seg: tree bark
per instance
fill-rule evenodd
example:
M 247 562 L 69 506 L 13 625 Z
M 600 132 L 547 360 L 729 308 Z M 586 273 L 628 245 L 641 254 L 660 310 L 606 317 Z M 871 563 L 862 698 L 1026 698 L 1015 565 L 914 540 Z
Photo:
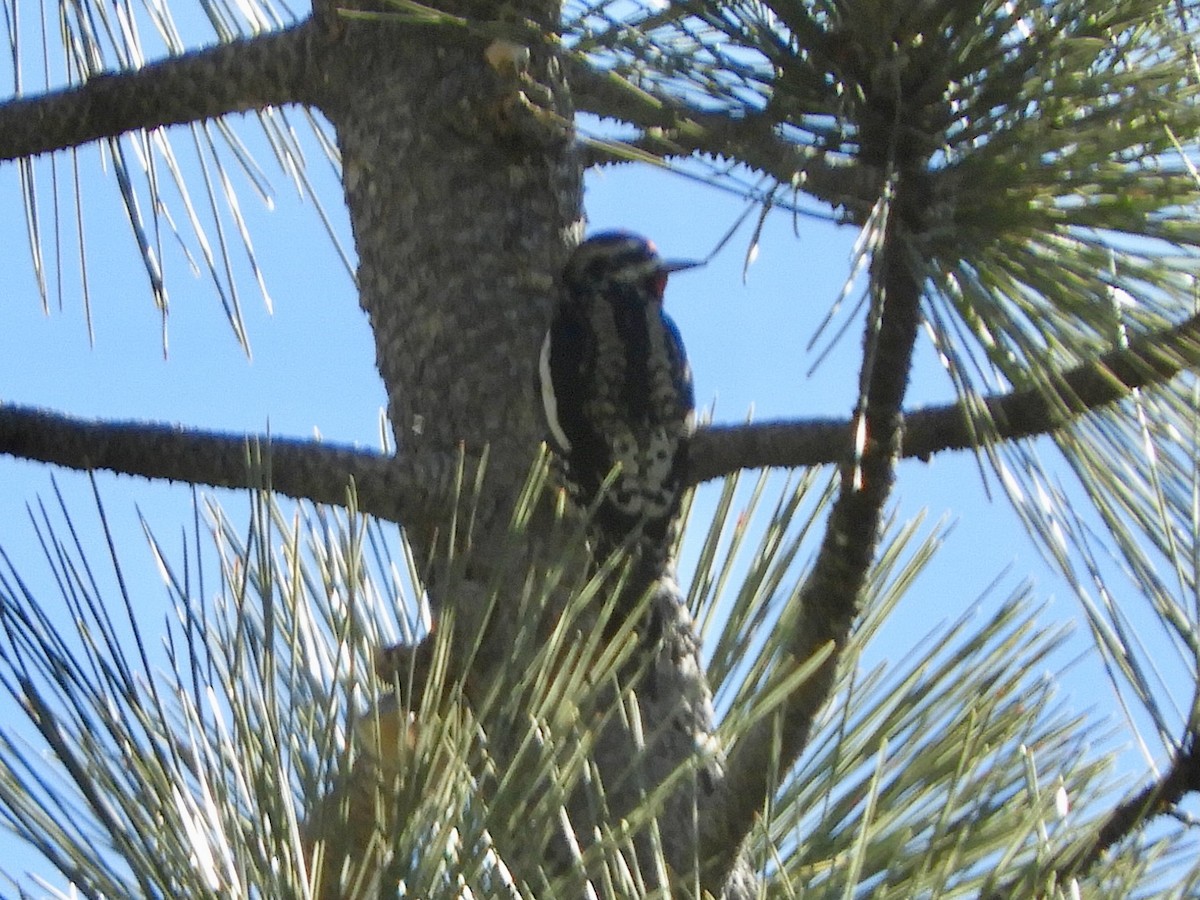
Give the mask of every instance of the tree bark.
M 430 569 L 429 580 L 435 604 L 453 605 L 457 644 L 472 661 L 468 684 L 489 686 L 511 666 L 520 580 L 514 576 L 512 607 L 489 616 L 488 584 L 502 567 L 520 579 L 544 544 L 532 542 L 527 560 L 514 562 L 508 531 L 510 511 L 544 433 L 533 385 L 537 353 L 557 298 L 557 278 L 567 253 L 581 235 L 581 165 L 569 126 L 574 112 L 554 44 L 531 45 L 528 69 L 514 74 L 488 63 L 488 37 L 448 26 L 416 29 L 378 20 L 347 23 L 316 102 L 335 128 L 342 155 L 344 187 L 359 258 L 360 302 L 370 318 L 399 456 L 422 471 L 439 472 L 450 496 L 459 458 L 487 458 L 481 492 L 471 500 L 474 525 L 465 570 Z M 654 590 L 652 615 L 663 624 L 663 639 L 657 643 L 637 703 L 641 721 L 632 728 L 613 715 L 599 737 L 594 758 L 611 827 L 704 746 L 712 727 L 711 701 L 698 656 L 698 643 L 673 579 L 667 579 Z M 684 876 L 694 871 L 696 784 L 716 776 L 712 759 L 704 773 L 673 792 L 659 821 L 669 868 Z M 442 521 L 404 523 L 420 555 L 431 560 L 459 559 L 463 546 L 449 553 Z M 586 845 L 603 824 L 591 799 L 579 795 L 567 803 L 575 839 Z M 521 10 L 551 31 L 557 26 L 557 7 Z M 633 840 L 651 887 L 658 882 L 645 839 Z M 548 848 L 550 869 L 562 872 L 572 867 L 565 846 Z M 502 14 L 498 7 L 472 10 L 473 22 Z M 496 835 L 497 844 L 521 837 Z

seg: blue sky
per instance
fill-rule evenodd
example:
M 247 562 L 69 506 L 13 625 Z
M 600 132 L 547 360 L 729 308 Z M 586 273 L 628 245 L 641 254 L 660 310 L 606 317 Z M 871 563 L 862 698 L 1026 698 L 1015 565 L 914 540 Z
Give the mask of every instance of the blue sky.
M 268 315 L 243 267 L 244 308 L 254 356 L 249 361 L 236 344 L 210 284 L 190 273 L 178 251 L 165 256 L 171 302 L 168 356 L 163 355 L 161 328 L 111 174 L 101 173 L 93 148 L 80 155 L 85 184 L 84 218 L 96 345 L 90 347 L 78 282 L 73 219 L 64 218 L 64 303 L 43 313 L 33 280 L 16 167 L 0 167 L 0 357 L 0 399 L 88 417 L 161 421 L 202 428 L 303 437 L 318 431 L 328 440 L 377 447 L 383 392 L 374 368 L 374 348 L 349 278 L 326 238 L 311 204 L 302 202 L 264 155 L 277 192 L 270 211 L 244 189 L 241 198 L 275 310 Z M 847 416 L 853 405 L 862 328 L 857 321 L 813 377 L 806 375 L 815 357 L 804 348 L 847 278 L 855 231 L 779 211 L 767 217 L 758 257 L 743 283 L 743 255 L 751 228 L 748 223 L 708 268 L 672 278 L 667 306 L 679 324 L 695 371 L 697 401 L 715 407 L 717 421 L 742 421 L 752 407 L 757 418 Z M 1045 621 L 1082 621 L 1078 607 L 1060 580 L 1046 569 L 1000 493 L 988 501 L 975 459 L 962 454 L 902 464 L 895 500 L 903 520 L 924 510 L 931 525 L 944 517 L 956 523 L 943 549 L 876 644 L 876 659 L 898 660 L 938 623 L 955 619 L 1008 566 L 1007 588 L 1031 573 L 1048 605 Z M 586 203 L 591 229 L 627 227 L 652 237 L 666 256 L 705 257 L 743 210 L 743 201 L 666 172 L 630 165 L 599 170 L 588 177 Z M 167 613 L 166 598 L 138 524 L 139 512 L 162 536 L 177 536 L 191 520 L 191 493 L 184 487 L 151 485 L 137 479 L 100 476 L 100 492 L 122 538 L 120 549 L 126 570 L 145 577 L 132 585 L 154 643 L 153 625 Z M 73 514 L 94 525 L 95 515 L 86 477 L 0 457 L 0 543 L 35 589 L 53 593 L 25 507 L 41 497 L 51 500 L 51 476 L 62 486 Z M 1071 671 L 1063 685 L 1075 708 L 1111 707 L 1110 691 L 1095 663 L 1084 663 Z M 953 394 L 927 345 L 921 344 L 909 405 L 948 401 Z M 350 242 L 338 184 L 319 159 L 312 171 L 346 244 Z M 39 164 L 43 229 L 51 222 L 49 167 Z M 65 159 L 59 167 L 61 197 L 70 197 Z M 190 143 L 186 130 L 175 129 L 172 137 L 181 147 Z M 0 709 L 11 722 L 13 705 L 3 697 Z M 1088 646 L 1082 627 L 1072 652 Z

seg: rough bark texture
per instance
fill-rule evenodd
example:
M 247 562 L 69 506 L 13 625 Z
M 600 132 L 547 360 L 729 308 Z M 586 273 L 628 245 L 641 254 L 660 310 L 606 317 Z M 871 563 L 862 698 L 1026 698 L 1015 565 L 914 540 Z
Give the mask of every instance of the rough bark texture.
M 581 233 L 581 166 L 564 124 L 573 111 L 553 53 L 534 45 L 526 77 L 498 70 L 486 62 L 487 39 L 456 28 L 412 29 L 374 20 L 347 24 L 334 51 L 318 105 L 334 125 L 343 158 L 344 184 L 359 257 L 359 295 L 372 327 L 399 455 L 452 482 L 460 448 L 471 458 L 488 452 L 484 488 L 477 499 L 466 572 L 429 571 L 435 603 L 453 604 L 464 657 L 487 617 L 488 591 L 500 565 L 512 566 L 512 543 L 506 539 L 510 508 L 543 433 L 533 390 L 537 349 L 553 308 L 562 261 Z M 598 742 L 595 765 L 605 793 L 605 816 L 615 823 L 680 764 L 696 756 L 712 728 L 712 711 L 692 629 L 673 581 L 665 581 L 654 594 L 655 615 L 666 625 L 638 699 L 643 720 L 632 730 L 614 716 Z M 696 795 L 692 784 L 675 791 L 660 822 L 669 864 L 684 877 L 694 869 Z M 516 622 L 500 608 L 491 618 L 471 664 L 471 683 L 490 685 L 510 664 Z M 445 549 L 443 522 L 405 522 L 419 552 L 435 560 Z M 594 802 L 581 795 L 568 804 L 575 835 L 584 843 L 601 823 Z M 569 869 L 566 848 L 549 848 L 551 869 Z M 655 748 L 639 769 L 629 766 L 641 740 Z M 710 785 L 717 772 L 714 758 L 695 782 Z M 652 879 L 649 849 L 639 838 L 635 843 Z
M 542 434 L 532 382 L 538 346 L 555 302 L 560 264 L 581 233 L 581 163 L 569 129 L 574 110 L 553 40 L 558 6 L 542 0 L 515 5 L 480 0 L 438 4 L 458 20 L 433 23 L 396 17 L 394 7 L 361 5 L 376 18 L 343 17 L 332 2 L 318 2 L 313 19 L 281 32 L 204 50 L 126 73 L 94 76 L 79 88 L 0 104 L 0 159 L 21 158 L 127 132 L 291 102 L 316 105 L 332 122 L 342 155 L 344 187 L 356 244 L 361 305 L 369 317 L 397 447 L 396 470 L 349 452 L 323 457 L 335 476 L 358 470 L 410 499 L 390 507 L 376 499 L 364 507 L 401 519 L 428 569 L 430 596 L 452 615 L 468 699 L 510 674 L 526 572 L 567 550 L 547 527 L 516 554 L 508 516 Z M 713 714 L 694 632 L 672 577 L 651 584 L 651 634 L 609 698 L 617 714 L 600 724 L 593 777 L 605 790 L 582 789 L 566 802 L 574 838 L 584 844 L 598 829 L 621 827 L 626 814 L 689 761 L 697 764 L 666 796 L 658 824 L 669 872 L 656 871 L 645 832 L 631 839 L 650 889 L 748 898 L 755 889 L 739 851 L 767 797 L 804 747 L 856 615 L 899 457 L 1052 430 L 1069 417 L 1196 364 L 1196 319 L 1064 374 L 1058 392 L 1024 391 L 988 402 L 997 433 L 981 437 L 960 410 L 913 415 L 907 443 L 902 411 L 919 316 L 929 212 L 939 196 L 928 166 L 945 122 L 946 68 L 914 65 L 922 56 L 864 16 L 862 34 L 818 34 L 802 10 L 786 25 L 825 46 L 839 86 L 856 153 L 837 166 L 787 144 L 769 111 L 731 120 L 622 89 L 583 63 L 571 69 L 597 111 L 643 128 L 642 145 L 680 152 L 728 152 L 787 183 L 805 174 L 807 192 L 843 209 L 857 223 L 878 207 L 887 214 L 872 254 L 872 310 L 856 421 L 809 424 L 810 449 L 783 428 L 745 429 L 731 439 L 715 429 L 697 445 L 695 480 L 742 466 L 824 461 L 834 445 L 843 480 L 812 577 L 781 623 L 791 643 L 775 674 L 783 679 L 816 653 L 834 648 L 817 672 L 725 755 L 711 744 Z M 0 417 L 0 450 L 51 461 L 217 484 L 240 484 L 241 441 L 57 422 L 41 413 L 8 409 Z M 1095 848 L 1097 854 L 1142 817 L 1197 785 L 1196 747 L 1191 743 L 1167 778 L 1116 812 Z M 341 481 L 293 446 L 276 456 L 296 494 L 337 502 Z M 518 760 L 524 725 L 485 722 L 492 753 Z M 447 531 L 459 467 L 465 467 L 473 530 Z M 548 868 L 569 880 L 576 860 L 567 840 L 546 849 Z M 513 45 L 495 51 L 496 35 L 528 37 L 528 59 Z M 949 52 L 923 41 L 934 61 L 949 59 Z M 496 834 L 501 851 L 525 836 Z M 212 458 L 188 467 L 197 445 Z M 1069 864 L 1086 870 L 1092 852 Z
M 869 570 L 875 559 L 884 510 L 893 486 L 904 440 L 904 405 L 921 314 L 921 259 L 912 249 L 924 231 L 929 192 L 925 158 L 914 151 L 891 146 L 887 130 L 874 138 L 864 129 L 862 155 L 877 162 L 888 161 L 892 174 L 879 244 L 872 252 L 871 303 L 864 339 L 864 360 L 860 375 L 860 399 L 852 434 L 862 437 L 845 445 L 840 487 L 812 573 L 804 584 L 797 610 L 785 612 L 777 627 L 789 630 L 789 656 L 779 661 L 775 676 L 783 679 L 805 662 L 829 648 L 833 649 L 809 678 L 789 694 L 777 713 L 751 728 L 729 752 L 728 775 L 701 814 L 707 825 L 699 844 L 706 886 L 721 885 L 736 863 L 735 850 L 752 828 L 763 798 L 775 792 L 778 775 L 790 771 L 808 742 L 819 711 L 830 697 L 843 651 L 860 607 Z M 903 121 L 905 115 L 889 112 L 890 117 Z
M 452 463 L 461 445 L 472 456 L 489 448 L 491 476 L 521 480 L 541 436 L 532 389 L 537 346 L 553 308 L 555 272 L 580 229 L 581 172 L 563 135 L 504 131 L 503 114 L 516 89 L 485 62 L 486 41 L 459 29 L 403 27 L 380 20 L 347 24 L 331 60 L 318 105 L 334 125 L 343 159 L 343 178 L 359 262 L 360 303 L 370 318 L 399 456 L 415 459 L 430 456 Z M 571 110 L 548 53 L 534 52 L 531 76 L 550 89 L 556 113 L 569 120 Z M 506 485 L 497 485 L 491 496 L 507 496 Z
M 0 104 L 0 120 L 14 123 L 0 138 L 0 158 L 15 158 L 148 128 L 290 102 L 310 103 L 332 122 L 342 156 L 343 183 L 357 250 L 360 303 L 369 317 L 398 451 L 392 464 L 348 452 L 312 456 L 286 443 L 270 461 L 237 436 L 181 434 L 177 428 L 61 421 L 41 411 L 10 409 L 0 419 L 0 450 L 65 464 L 227 485 L 281 480 L 294 495 L 344 503 L 347 472 L 365 476 L 358 488 L 377 492 L 395 486 L 398 502 L 366 498 L 364 508 L 399 518 L 422 559 L 429 560 L 428 585 L 433 602 L 454 610 L 454 632 L 469 685 L 502 684 L 520 624 L 516 606 L 529 566 L 563 551 L 563 540 L 549 532 L 514 556 L 508 517 L 544 433 L 533 388 L 537 351 L 557 298 L 557 278 L 566 255 L 582 235 L 582 165 L 571 132 L 573 110 L 553 40 L 539 39 L 528 23 L 551 35 L 557 26 L 558 5 L 529 3 L 519 9 L 487 2 L 449 11 L 470 22 L 433 25 L 389 18 L 393 8 L 360 6 L 373 18 L 344 17 L 332 5 L 317 3 L 312 19 L 284 31 L 189 53 L 135 72 L 100 75 L 59 93 Z M 651 889 L 665 876 L 685 890 L 696 886 L 697 813 L 721 779 L 720 755 L 711 747 L 712 709 L 694 631 L 672 577 L 653 586 L 650 608 L 658 639 L 644 643 L 610 698 L 622 711 L 602 727 L 595 751 L 595 782 L 603 786 L 603 803 L 582 791 L 566 804 L 578 840 L 615 826 L 681 766 L 697 761 L 694 775 L 677 780 L 657 822 L 669 872 L 656 869 L 645 832 L 631 840 Z M 464 469 L 473 528 L 448 537 L 449 503 Z M 529 35 L 529 54 L 488 51 L 496 33 Z M 547 847 L 551 871 L 571 870 L 570 847 Z M 730 881 L 729 897 L 748 896 L 754 879 L 741 867 Z M 492 610 L 495 584 L 512 584 L 513 608 Z M 485 475 L 476 488 L 476 470 L 486 457 Z M 498 845 L 523 835 L 495 835 Z
M 0 160 L 18 159 L 140 129 L 200 121 L 231 112 L 241 112 L 301 100 L 312 73 L 309 69 L 316 30 L 310 21 L 282 31 L 208 48 L 150 64 L 136 71 L 95 75 L 80 86 L 26 99 L 16 99 L 0 104 Z

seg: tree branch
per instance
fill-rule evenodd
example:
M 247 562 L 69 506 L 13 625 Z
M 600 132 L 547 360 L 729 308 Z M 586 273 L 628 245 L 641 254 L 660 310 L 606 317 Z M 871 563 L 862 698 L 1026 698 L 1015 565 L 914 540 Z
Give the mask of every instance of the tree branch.
M 983 397 L 981 410 L 973 411 L 963 402 L 926 408 L 906 414 L 902 457 L 928 460 L 934 453 L 983 447 L 1011 440 L 1051 433 L 1079 415 L 1119 402 L 1135 390 L 1164 384 L 1184 371 L 1200 368 L 1200 314 L 1174 326 L 1133 338 L 1126 349 L 1113 350 L 1055 377 L 1055 392 L 1039 387 Z M 815 466 L 843 460 L 852 440 L 850 420 L 813 420 L 800 422 L 784 421 L 732 426 L 713 426 L 697 432 L 690 450 L 689 482 L 695 484 L 747 468 Z
M 1061 870 L 1065 878 L 1078 877 L 1086 874 L 1102 857 L 1105 852 L 1144 826 L 1149 819 L 1170 812 L 1190 793 L 1200 793 L 1200 743 L 1192 732 L 1166 773 L 1135 796 L 1114 809 L 1098 832 L 1094 843 Z
M 700 852 L 704 884 L 710 891 L 723 884 L 741 846 L 770 794 L 777 788 L 776 773 L 788 773 L 808 742 L 814 720 L 832 691 L 841 654 L 862 599 L 861 594 L 876 551 L 884 509 L 893 485 L 903 437 L 903 407 L 920 320 L 921 279 L 912 265 L 909 248 L 914 235 L 920 234 L 928 191 L 918 163 L 898 163 L 880 245 L 872 257 L 871 292 L 878 319 L 868 318 L 862 374 L 861 449 L 841 456 L 841 484 L 813 570 L 803 586 L 796 609 L 785 610 L 777 627 L 788 630 L 787 656 L 779 659 L 763 691 L 767 694 L 818 653 L 833 648 L 813 674 L 788 694 L 776 713 L 759 720 L 731 747 L 723 793 L 716 800 L 723 809 L 701 813 L 701 821 L 715 823 L 702 833 Z
M 315 70 L 313 51 L 319 30 L 309 20 L 288 29 L 222 44 L 156 62 L 135 70 L 94 76 L 81 85 L 41 95 L 10 99 L 0 105 L 0 160 L 11 160 L 80 145 L 135 130 L 199 121 L 220 115 L 307 100 L 310 73 Z
M 77 469 L 101 468 L 118 473 L 234 488 L 258 486 L 246 469 L 248 446 L 270 447 L 274 488 L 287 496 L 338 505 L 346 503 L 345 488 L 352 478 L 357 485 L 360 508 L 386 519 L 397 520 L 401 507 L 431 509 L 446 472 L 422 471 L 371 450 L 300 440 L 199 431 L 156 423 L 87 421 L 40 409 L 0 404 L 0 453 Z M 926 408 L 907 414 L 902 457 L 926 459 L 939 452 L 968 449 L 1054 432 L 1070 419 L 1122 400 L 1134 390 L 1163 384 L 1184 371 L 1200 368 L 1200 317 L 1196 315 L 1175 326 L 1134 338 L 1127 349 L 1115 350 L 1057 376 L 1059 392 L 1054 398 L 1035 388 L 986 397 L 981 400 L 996 427 L 983 433 L 964 403 Z M 742 469 L 815 466 L 843 461 L 851 445 L 850 420 L 806 420 L 705 427 L 693 439 L 688 483 L 697 484 Z
M 1067 884 L 1071 880 L 1085 876 L 1103 857 L 1106 852 L 1144 827 L 1150 819 L 1172 812 L 1189 793 L 1200 793 L 1200 743 L 1194 733 L 1190 733 L 1169 769 L 1164 774 L 1133 797 L 1114 808 L 1097 832 L 1094 841 L 1071 854 L 1066 861 L 1052 865 L 1059 884 Z M 996 900 L 1029 894 L 1028 884 L 1010 884 L 986 894 L 984 900 Z
M 228 488 L 254 488 L 266 486 L 289 497 L 342 506 L 348 504 L 347 489 L 353 481 L 359 510 L 389 520 L 428 513 L 448 497 L 457 461 L 409 460 L 352 447 L 301 440 L 189 430 L 163 424 L 140 422 L 92 422 L 27 407 L 0 404 L 0 453 L 81 470 L 101 469 L 124 474 Z
M 779 134 L 777 121 L 767 114 L 748 113 L 738 118 L 697 109 L 675 99 L 670 104 L 632 85 L 613 73 L 596 70 L 580 53 L 563 56 L 577 109 L 628 123 L 643 130 L 643 137 L 631 144 L 659 156 L 686 157 L 698 153 L 728 158 L 767 174 L 783 185 L 793 185 L 818 200 L 848 210 L 852 222 L 862 222 L 880 190 L 882 175 L 878 169 L 856 162 L 840 161 L 829 154 L 788 141 Z
M 991 434 L 980 433 L 980 421 L 987 418 L 970 412 L 962 403 L 916 411 L 908 416 L 903 455 L 925 459 L 938 452 L 979 447 L 998 442 L 1051 433 L 1084 413 L 1117 403 L 1138 389 L 1164 384 L 1184 371 L 1200 368 L 1200 315 L 1195 315 L 1176 325 L 1132 338 L 1127 348 L 1113 350 L 1054 377 L 1053 390 L 1043 385 L 983 399 L 994 428 Z

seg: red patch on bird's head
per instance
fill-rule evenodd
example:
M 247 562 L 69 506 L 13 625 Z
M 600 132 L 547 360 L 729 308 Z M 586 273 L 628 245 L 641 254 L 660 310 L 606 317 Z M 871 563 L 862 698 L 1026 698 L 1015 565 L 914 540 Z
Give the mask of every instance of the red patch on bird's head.
M 665 271 L 659 270 L 654 273 L 651 277 L 651 282 L 652 292 L 655 298 L 661 303 L 664 295 L 669 273 Z

